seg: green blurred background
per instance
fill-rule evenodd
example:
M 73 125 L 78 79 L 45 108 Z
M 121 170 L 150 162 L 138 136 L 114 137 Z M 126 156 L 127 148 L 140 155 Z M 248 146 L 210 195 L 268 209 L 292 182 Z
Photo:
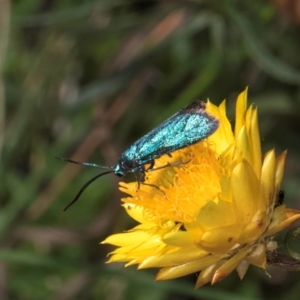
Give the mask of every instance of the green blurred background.
M 113 175 L 103 177 L 88 188 L 77 203 L 66 212 L 62 211 L 85 182 L 100 170 L 64 163 L 53 158 L 60 156 L 107 165 L 115 164 L 121 152 L 133 142 L 180 108 L 196 99 L 209 99 L 216 104 L 227 98 L 229 114 L 233 121 L 236 96 L 249 85 L 249 102 L 258 105 L 263 151 L 276 147 L 277 154 L 287 148 L 289 152 L 283 188 L 286 194 L 285 201 L 289 207 L 299 208 L 300 146 L 300 14 L 297 8 L 299 1 L 225 0 L 206 1 L 112 0 L 85 1 L 71 0 L 0 0 L 0 197 L 1 201 L 0 220 L 1 249 L 0 254 L 0 299 L 129 299 L 133 300 L 252 299 L 300 299 L 300 274 L 269 268 L 270 278 L 262 270 L 252 267 L 241 282 L 235 272 L 213 287 L 208 285 L 195 291 L 196 274 L 167 282 L 154 282 L 156 270 L 135 271 L 135 267 L 124 268 L 122 264 L 105 264 L 107 254 L 114 248 L 98 243 L 110 234 L 131 228 L 136 224 L 127 217 L 120 205 L 121 194 L 118 190 L 118 179 Z M 282 246 L 284 233 L 276 238 Z M 125 180 L 135 179 L 129 175 Z

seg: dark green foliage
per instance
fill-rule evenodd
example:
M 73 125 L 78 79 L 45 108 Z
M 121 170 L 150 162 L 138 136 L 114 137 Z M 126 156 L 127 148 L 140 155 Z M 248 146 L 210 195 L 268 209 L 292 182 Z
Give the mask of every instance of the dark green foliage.
M 216 105 L 226 98 L 232 118 L 236 95 L 249 85 L 249 102 L 258 105 L 263 151 L 276 147 L 277 153 L 285 149 L 289 150 L 284 184 L 285 196 L 284 203 L 293 208 L 299 208 L 300 142 L 300 54 L 299 26 L 270 2 L 259 0 L 170 1 L 140 0 L 79 1 L 75 0 L 47 1 L 24 0 L 12 1 L 11 8 L 0 7 L 0 161 L 0 234 L 1 240 L 0 299 L 144 299 L 298 299 L 300 288 L 298 282 L 299 274 L 270 269 L 271 279 L 252 266 L 241 283 L 235 273 L 213 287 L 208 286 L 194 292 L 195 275 L 167 282 L 154 283 L 155 273 L 124 268 L 119 264 L 105 265 L 106 256 L 113 248 L 97 244 L 110 234 L 130 228 L 132 224 L 120 206 L 121 195 L 118 189 L 118 179 L 112 175 L 102 179 L 87 189 L 81 199 L 65 213 L 61 211 L 72 199 L 79 189 L 97 170 L 67 164 L 54 160 L 55 156 L 69 157 L 81 161 L 91 161 L 105 165 L 115 165 L 120 154 L 133 142 L 180 108 L 197 99 L 204 100 L 208 98 Z M 9 33 L 9 41 L 4 37 Z

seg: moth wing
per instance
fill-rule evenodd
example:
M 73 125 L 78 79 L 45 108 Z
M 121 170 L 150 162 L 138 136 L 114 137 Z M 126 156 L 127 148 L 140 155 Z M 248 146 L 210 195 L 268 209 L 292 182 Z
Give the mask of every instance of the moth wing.
M 146 163 L 164 154 L 173 152 L 174 151 L 188 146 L 198 142 L 211 135 L 219 126 L 219 121 L 215 118 L 207 114 L 204 109 L 205 107 L 205 103 L 197 101 L 188 106 L 175 114 L 155 128 L 132 145 L 135 149 L 141 163 Z M 192 105 L 194 109 L 190 109 Z

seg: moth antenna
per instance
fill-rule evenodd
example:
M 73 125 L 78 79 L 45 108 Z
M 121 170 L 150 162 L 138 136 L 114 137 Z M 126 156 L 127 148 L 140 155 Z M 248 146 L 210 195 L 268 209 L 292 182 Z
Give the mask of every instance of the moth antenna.
M 59 157 L 55 157 L 56 159 L 64 161 L 75 164 L 85 166 L 87 166 L 100 168 L 109 169 L 113 169 L 111 168 L 112 167 L 99 165 L 95 163 L 84 162 L 80 162 L 65 158 Z
M 65 207 L 63 211 L 65 211 L 78 200 L 81 195 L 88 186 L 93 182 L 100 177 L 113 172 L 114 171 L 106 171 L 108 172 L 104 172 L 97 175 L 92 178 L 83 185 L 71 203 L 70 203 Z

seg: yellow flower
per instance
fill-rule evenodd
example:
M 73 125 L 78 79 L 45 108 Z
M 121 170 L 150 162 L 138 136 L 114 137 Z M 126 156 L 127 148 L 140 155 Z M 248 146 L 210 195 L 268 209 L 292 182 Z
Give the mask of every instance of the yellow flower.
M 225 111 L 225 101 L 218 107 L 207 101 L 206 112 L 220 120 L 220 127 L 214 134 L 199 143 L 172 153 L 172 157 L 165 155 L 155 161 L 155 168 L 174 162 L 183 162 L 151 172 L 147 172 L 146 185 L 142 183 L 138 189 L 136 183 L 121 183 L 121 190 L 131 196 L 122 200 L 127 213 L 140 224 L 126 233 L 115 234 L 102 241 L 119 247 L 112 253 L 109 262 L 127 262 L 126 266 L 138 263 L 138 268 L 161 268 L 157 275 L 157 280 L 171 279 L 200 271 L 196 284 L 197 288 L 209 282 L 213 284 L 222 279 L 236 269 L 241 280 L 250 264 L 266 269 L 266 253 L 277 249 L 277 244 L 273 239 L 273 235 L 282 230 L 300 218 L 300 211 L 286 208 L 285 204 L 277 205 L 279 193 L 284 171 L 286 151 L 276 158 L 274 150 L 270 150 L 262 159 L 257 113 L 257 109 L 251 106 L 247 110 L 247 89 L 237 98 L 235 128 L 233 132 Z

